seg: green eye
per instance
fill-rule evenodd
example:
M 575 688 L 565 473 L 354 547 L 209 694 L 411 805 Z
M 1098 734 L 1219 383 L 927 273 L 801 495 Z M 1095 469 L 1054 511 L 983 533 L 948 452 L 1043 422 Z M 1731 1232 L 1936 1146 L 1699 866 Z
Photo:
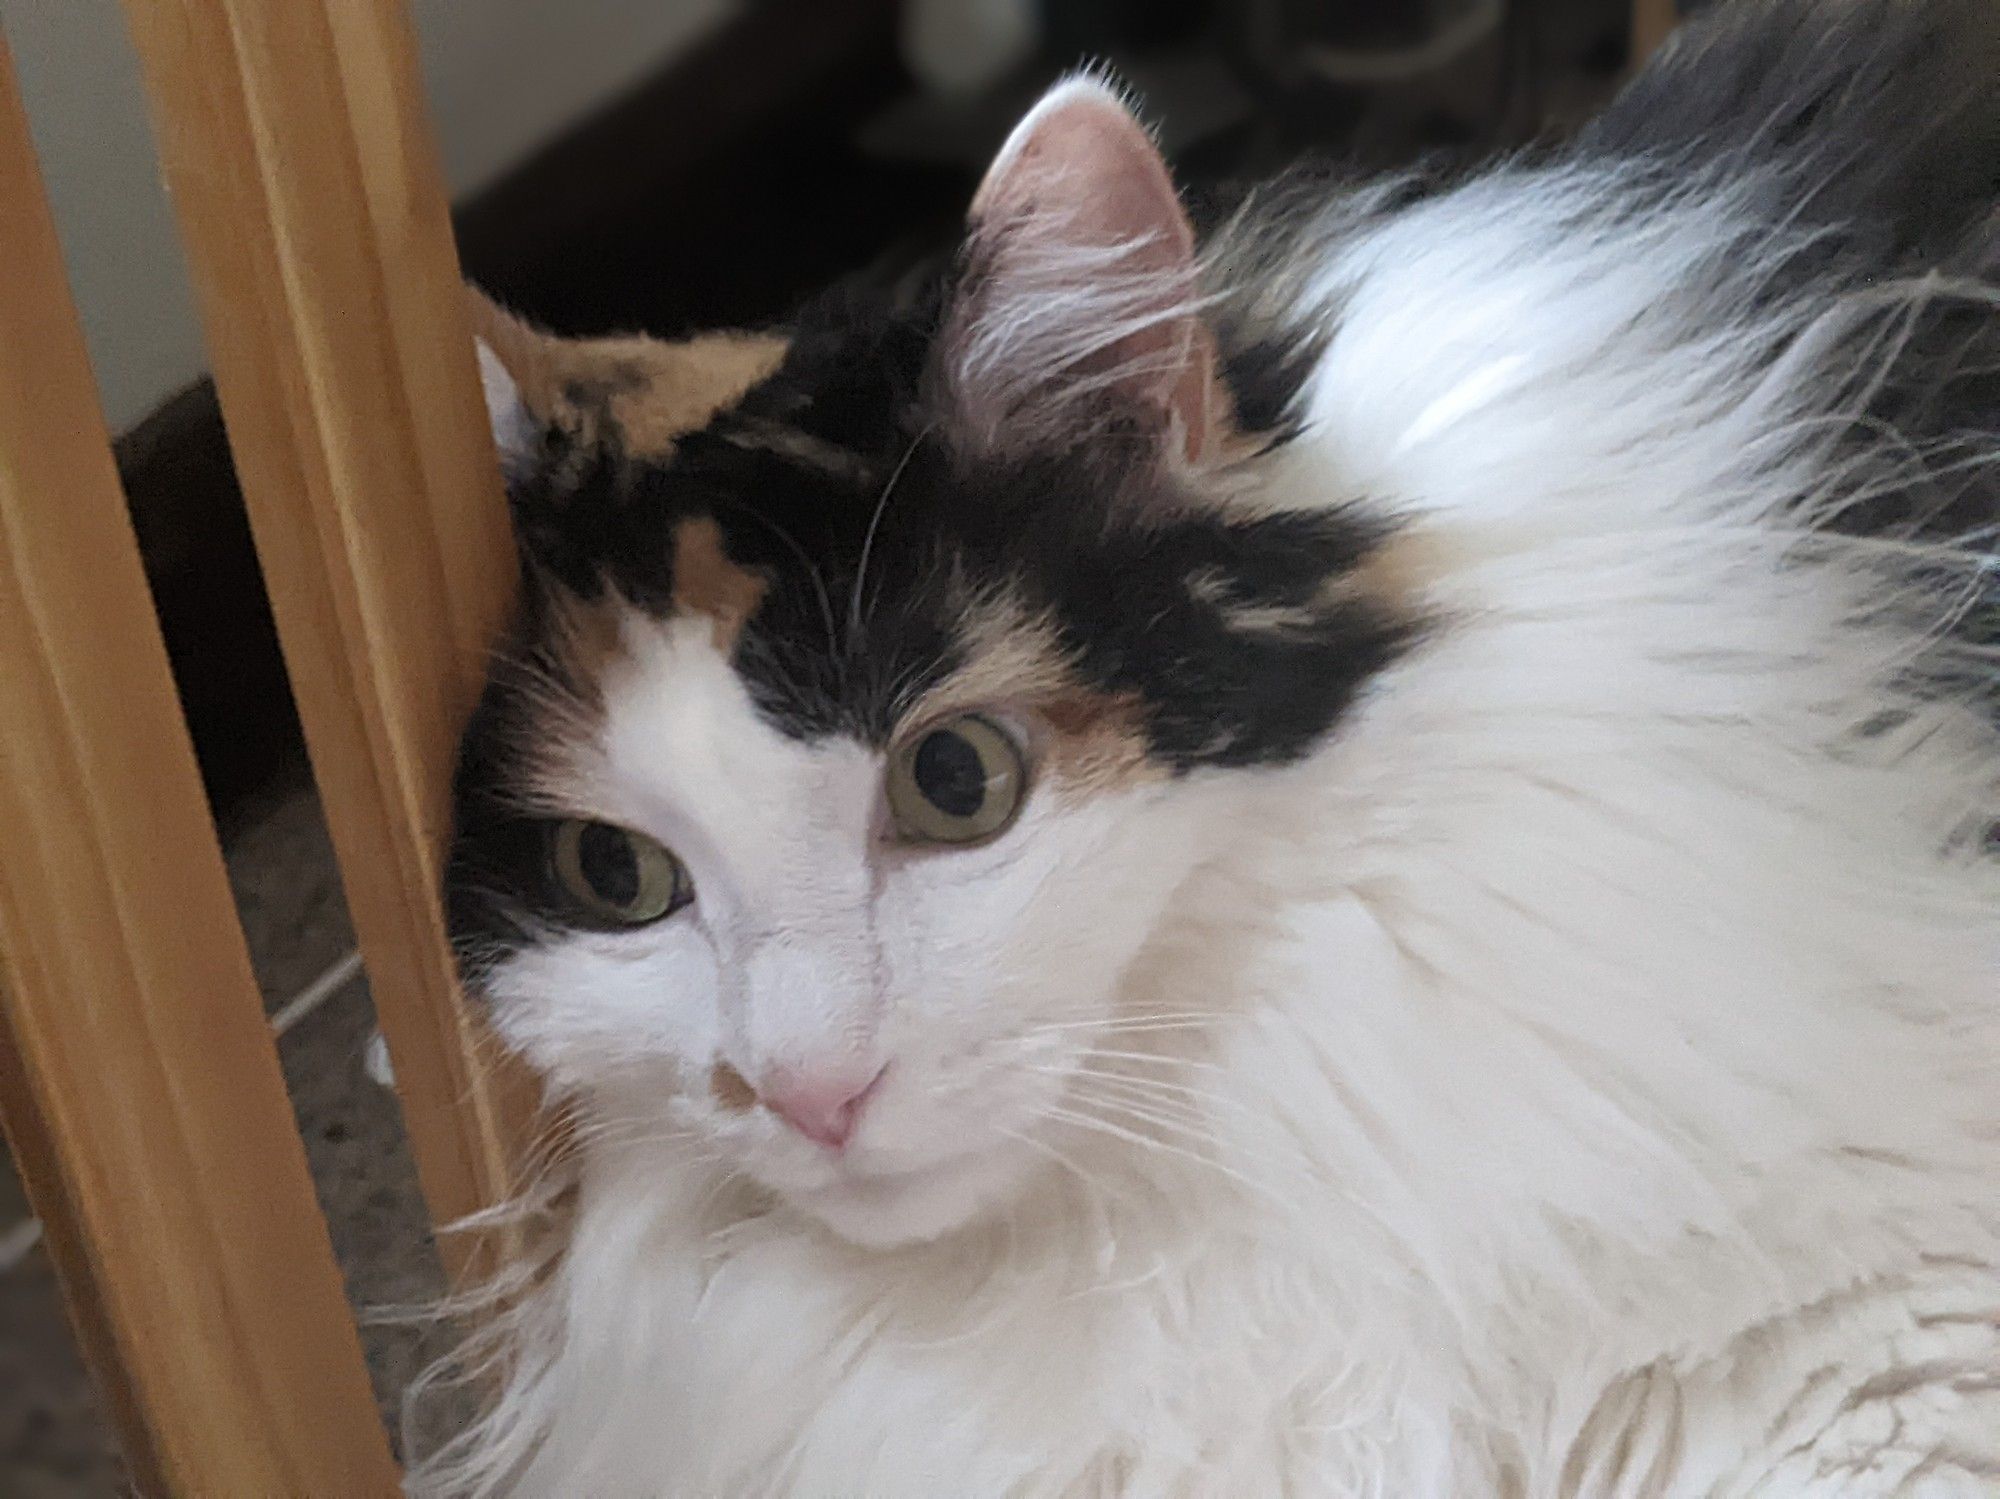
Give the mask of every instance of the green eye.
M 987 840 L 1007 828 L 1025 799 L 1028 779 L 1024 755 L 1014 740 L 993 722 L 976 715 L 966 715 L 933 725 L 892 752 L 888 768 L 887 795 L 892 816 L 901 835 L 910 841 L 962 845 Z
M 572 819 L 550 825 L 549 864 L 556 885 L 579 913 L 606 927 L 633 927 L 660 920 L 687 905 L 693 898 L 693 886 L 683 865 L 669 850 L 642 834 L 602 822 Z

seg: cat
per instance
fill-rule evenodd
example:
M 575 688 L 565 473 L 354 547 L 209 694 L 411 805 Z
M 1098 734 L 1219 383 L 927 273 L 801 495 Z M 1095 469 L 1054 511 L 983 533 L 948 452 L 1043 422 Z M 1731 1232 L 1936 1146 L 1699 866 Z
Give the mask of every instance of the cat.
M 1474 172 L 1353 183 L 1311 170 L 1241 194 L 1198 229 L 1132 104 L 1095 75 L 1063 81 L 1023 119 L 983 179 L 952 265 L 906 287 L 831 293 L 779 332 L 563 341 L 482 302 L 480 363 L 519 534 L 524 602 L 462 745 L 447 904 L 467 983 L 572 1119 L 567 1228 L 486 1333 L 488 1412 L 412 1473 L 417 1492 L 579 1496 L 1425 1496 L 1960 1495 L 2000 1493 L 2000 723 L 1994 707 L 2000 459 L 2000 26 L 1984 0 L 1747 0 L 1693 24 L 1576 139 Z

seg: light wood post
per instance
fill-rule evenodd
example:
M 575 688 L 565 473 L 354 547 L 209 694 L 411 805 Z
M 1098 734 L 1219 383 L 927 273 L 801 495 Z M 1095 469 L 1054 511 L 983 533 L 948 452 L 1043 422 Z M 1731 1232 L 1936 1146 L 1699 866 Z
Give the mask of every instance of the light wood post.
M 230 440 L 425 1192 L 440 1223 L 490 1205 L 508 1194 L 528 1091 L 495 1057 L 462 1004 L 445 939 L 438 896 L 454 740 L 474 696 L 516 575 L 508 523 L 485 419 L 444 194 L 425 115 L 413 40 L 400 0 L 125 0 L 152 102 L 162 158 L 194 273 Z M 470 1245 L 446 1241 L 448 1266 L 462 1272 Z
M 370 1496 L 396 1493 L 397 1479 L 307 1169 L 148 596 L 4 42 L 0 42 L 0 649 L 0 1112 L 64 1284 L 84 1350 L 106 1392 L 134 1478 L 145 1493 Z

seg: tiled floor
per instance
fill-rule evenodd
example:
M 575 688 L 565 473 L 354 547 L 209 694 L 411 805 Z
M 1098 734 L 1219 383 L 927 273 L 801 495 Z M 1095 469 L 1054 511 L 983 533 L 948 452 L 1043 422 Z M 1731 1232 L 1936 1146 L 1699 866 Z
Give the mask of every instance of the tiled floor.
M 355 946 L 329 842 L 316 798 L 303 778 L 270 791 L 234 818 L 226 852 L 232 884 L 255 969 L 269 1009 L 275 1011 Z
M 365 1075 L 362 1055 L 374 1022 L 365 979 L 356 975 L 285 1033 L 279 1047 L 310 1163 L 353 1303 L 363 1312 L 362 1332 L 378 1394 L 393 1432 L 402 1387 L 442 1346 L 441 1330 L 369 1320 L 367 1308 L 421 1304 L 437 1295 L 439 1280 L 428 1227 L 393 1098 Z M 38 1246 L 11 1269 L 0 1269 L 0 1494 L 10 1499 L 96 1499 L 120 1492 L 116 1451 L 68 1334 L 48 1261 Z M 228 850 L 230 870 L 267 1007 L 275 1012 L 352 949 L 352 937 L 317 802 L 309 790 L 297 785 L 274 793 L 240 822 Z M 0 1159 L 0 1241 L 27 1213 L 18 1185 Z

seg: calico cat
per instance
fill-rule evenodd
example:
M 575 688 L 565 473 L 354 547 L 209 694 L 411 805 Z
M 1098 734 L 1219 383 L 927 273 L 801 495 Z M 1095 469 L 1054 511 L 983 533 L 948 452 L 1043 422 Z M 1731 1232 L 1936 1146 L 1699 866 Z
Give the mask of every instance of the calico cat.
M 481 363 L 520 533 L 523 607 L 463 744 L 448 903 L 467 981 L 573 1117 L 573 1214 L 559 1250 L 497 1324 L 490 1411 L 412 1476 L 420 1492 L 571 1496 L 1861 1496 L 2000 1494 L 2000 739 L 1993 710 L 1994 526 L 2000 519 L 2000 25 L 1986 0 L 1768 0 L 1697 22 L 1576 142 L 1465 177 L 1269 183 L 1198 234 L 1146 130 L 1105 82 L 1077 77 L 1043 98 L 990 167 L 951 268 L 895 295 L 841 292 L 776 333 L 561 342 L 483 305 Z

